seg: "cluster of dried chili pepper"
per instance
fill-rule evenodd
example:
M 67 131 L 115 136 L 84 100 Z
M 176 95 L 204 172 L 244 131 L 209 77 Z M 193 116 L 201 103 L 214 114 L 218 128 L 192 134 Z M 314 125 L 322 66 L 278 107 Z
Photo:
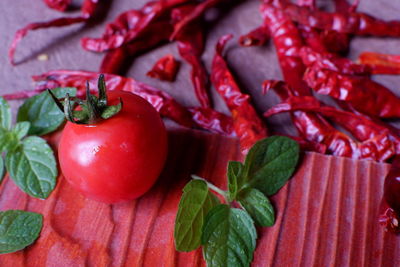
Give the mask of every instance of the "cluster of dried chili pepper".
M 371 74 L 400 74 L 400 56 L 366 52 L 361 54 L 358 64 L 346 58 L 352 35 L 364 35 L 400 37 L 400 21 L 384 21 L 356 11 L 358 0 L 351 4 L 346 0 L 334 0 L 334 13 L 320 10 L 315 0 L 297 0 L 297 4 L 287 0 L 262 0 L 260 11 L 264 23 L 238 39 L 241 46 L 265 46 L 270 39 L 275 45 L 284 81 L 266 80 L 262 86 L 263 93 L 273 90 L 283 101 L 265 112 L 266 116 L 288 111 L 300 136 L 292 138 L 298 141 L 304 150 L 360 159 L 370 159 L 383 162 L 400 157 L 400 130 L 382 120 L 383 118 L 400 118 L 400 99 L 387 88 L 371 79 Z M 86 50 L 105 54 L 98 73 L 106 73 L 107 87 L 111 90 L 127 90 L 144 97 L 163 115 L 186 127 L 195 127 L 230 136 L 236 135 L 239 139 L 243 154 L 258 140 L 268 135 L 271 131 L 252 104 L 250 95 L 239 87 L 222 54 L 224 47 L 231 36 L 223 36 L 217 44 L 210 77 L 201 59 L 205 41 L 205 11 L 224 5 L 233 5 L 236 1 L 218 0 L 159 0 L 149 2 L 139 9 L 129 10 L 121 14 L 105 28 L 104 34 L 98 38 L 82 38 L 81 45 Z M 184 107 L 164 92 L 130 78 L 122 77 L 136 56 L 167 42 L 176 42 L 180 57 L 192 67 L 190 76 L 199 107 Z M 70 86 L 78 88 L 78 94 L 84 91 L 85 81 L 96 81 L 97 72 L 58 70 L 33 77 L 38 83 L 36 89 L 5 96 L 9 99 L 29 97 L 45 89 L 60 86 Z M 381 220 L 390 230 L 399 231 L 400 206 L 396 181 L 399 174 L 399 160 L 396 160 L 385 184 L 385 208 Z M 18 31 L 11 46 L 9 55 L 12 63 L 17 43 L 31 30 L 50 27 L 59 27 L 87 21 L 93 17 L 99 0 L 85 0 L 81 9 L 81 16 L 71 18 L 67 17 L 40 23 L 33 23 Z M 159 60 L 148 75 L 172 82 L 179 67 L 172 55 Z M 218 112 L 212 108 L 209 79 L 231 112 L 231 116 Z M 49 7 L 64 12 L 72 6 L 72 0 L 44 0 Z M 329 96 L 341 109 L 325 104 L 315 97 L 319 94 Z M 341 126 L 346 132 L 336 129 L 336 125 Z

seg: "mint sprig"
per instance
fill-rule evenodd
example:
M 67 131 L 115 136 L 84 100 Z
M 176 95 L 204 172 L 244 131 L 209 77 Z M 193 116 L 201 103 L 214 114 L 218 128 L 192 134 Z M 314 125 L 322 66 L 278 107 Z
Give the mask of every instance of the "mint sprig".
M 5 99 L 0 96 L 0 183 L 4 177 L 5 168 L 9 172 L 9 176 L 21 190 L 34 197 L 43 199 L 48 197 L 55 187 L 56 183 L 57 172 L 56 161 L 52 150 L 45 140 L 37 136 L 26 136 L 29 134 L 43 134 L 48 133 L 58 128 L 64 120 L 64 115 L 60 112 L 47 92 L 28 99 L 20 108 L 18 114 L 18 121 L 12 128 L 11 110 L 9 105 Z M 34 242 L 38 237 L 42 228 L 43 223 L 43 219 L 42 215 L 32 212 L 28 212 L 20 210 L 0 211 L 0 254 L 14 252 L 23 249 Z M 64 94 L 67 90 L 73 94 L 77 89 L 65 88 L 60 88 L 55 90 L 56 94 Z M 2 156 L 5 155 L 5 163 Z
M 199 245 L 200 238 L 203 246 L 203 254 L 208 266 L 249 266 L 253 257 L 257 236 L 255 228 L 255 223 L 259 226 L 272 226 L 275 221 L 275 214 L 274 209 L 268 197 L 276 193 L 288 180 L 293 174 L 297 165 L 299 156 L 299 144 L 290 138 L 279 136 L 273 136 L 257 142 L 249 151 L 244 162 L 229 161 L 227 171 L 227 178 L 228 191 L 223 190 L 203 179 L 193 175 L 194 180 L 188 183 L 184 189 L 184 193 L 179 204 L 174 233 L 176 249 L 180 251 L 190 251 L 196 249 Z M 218 201 L 210 201 L 214 195 L 210 192 L 220 194 L 226 203 L 220 205 Z M 239 205 L 242 209 L 235 208 Z
M 53 152 L 44 139 L 36 136 L 27 136 L 32 126 L 38 120 L 28 121 L 20 121 L 12 128 L 11 121 L 11 110 L 8 104 L 4 99 L 0 97 L 0 153 L 5 154 L 5 165 L 10 177 L 21 190 L 34 197 L 43 199 L 47 198 L 54 188 L 56 184 L 57 170 L 55 157 Z M 38 106 L 31 101 L 38 101 L 42 103 L 43 96 L 38 98 L 32 98 L 26 101 L 33 106 Z M 20 107 L 26 111 L 27 105 Z M 42 110 L 48 110 L 46 107 Z M 61 118 L 64 115 L 60 114 Z M 43 131 L 48 133 L 48 130 Z

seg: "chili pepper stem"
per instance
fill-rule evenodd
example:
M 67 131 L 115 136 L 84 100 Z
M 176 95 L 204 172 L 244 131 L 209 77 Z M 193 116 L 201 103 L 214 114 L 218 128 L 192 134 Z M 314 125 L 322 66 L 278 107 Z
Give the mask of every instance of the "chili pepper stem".
M 207 184 L 208 188 L 224 197 L 224 200 L 227 202 L 225 203 L 230 203 L 230 201 L 228 199 L 227 192 L 223 190 L 222 190 L 216 186 L 209 182 L 205 179 L 199 176 L 192 174 L 191 176 L 193 179 L 205 181 L 204 182 Z

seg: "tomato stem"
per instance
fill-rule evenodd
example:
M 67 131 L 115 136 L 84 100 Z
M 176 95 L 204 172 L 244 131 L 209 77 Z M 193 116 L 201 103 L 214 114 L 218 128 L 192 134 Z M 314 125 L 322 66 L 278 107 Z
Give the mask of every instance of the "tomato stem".
M 73 123 L 78 124 L 94 124 L 101 120 L 107 119 L 117 114 L 122 108 L 122 101 L 120 97 L 118 105 L 112 105 L 108 106 L 107 99 L 105 79 L 103 74 L 100 74 L 98 81 L 98 85 L 99 97 L 91 94 L 90 91 L 89 82 L 87 82 L 86 89 L 86 98 L 84 101 L 78 98 L 72 98 L 67 94 L 64 100 L 64 104 L 62 104 L 60 100 L 55 97 L 53 93 L 49 90 L 47 90 L 57 105 L 58 108 L 64 113 L 67 120 Z M 81 106 L 81 110 L 75 110 L 75 105 L 77 104 Z

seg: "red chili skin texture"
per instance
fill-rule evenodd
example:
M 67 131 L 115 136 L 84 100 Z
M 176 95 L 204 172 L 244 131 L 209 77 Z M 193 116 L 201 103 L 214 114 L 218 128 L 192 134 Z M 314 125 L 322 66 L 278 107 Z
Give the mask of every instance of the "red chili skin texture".
M 106 203 L 113 203 L 130 200 L 140 197 L 150 189 L 161 173 L 167 156 L 167 134 L 163 123 L 157 111 L 144 99 L 136 95 L 126 92 L 115 91 L 107 93 L 110 104 L 116 104 L 120 96 L 123 102 L 123 108 L 119 113 L 109 119 L 105 120 L 93 125 L 79 125 L 68 122 L 65 127 L 60 141 L 58 155 L 62 172 L 69 183 L 89 198 Z

